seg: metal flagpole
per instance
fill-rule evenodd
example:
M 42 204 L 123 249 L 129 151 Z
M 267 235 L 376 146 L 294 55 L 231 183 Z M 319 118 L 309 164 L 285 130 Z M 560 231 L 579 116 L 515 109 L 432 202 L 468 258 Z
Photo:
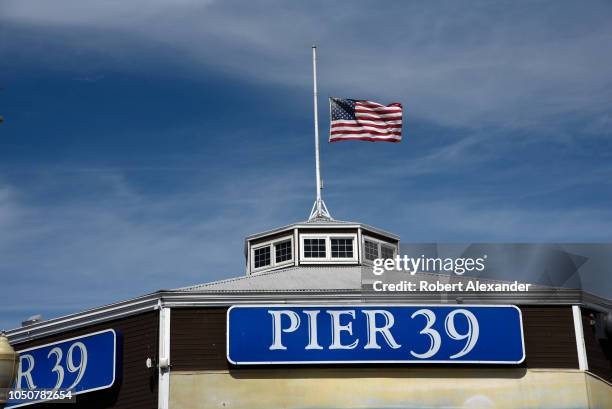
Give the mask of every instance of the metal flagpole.
M 314 112 L 315 149 L 316 175 L 316 200 L 310 214 L 309 220 L 319 217 L 327 218 L 331 219 L 331 215 L 329 213 L 321 196 L 321 186 L 320 165 L 319 142 L 318 108 L 317 74 L 316 63 L 316 46 L 312 45 L 313 76 L 313 90 Z

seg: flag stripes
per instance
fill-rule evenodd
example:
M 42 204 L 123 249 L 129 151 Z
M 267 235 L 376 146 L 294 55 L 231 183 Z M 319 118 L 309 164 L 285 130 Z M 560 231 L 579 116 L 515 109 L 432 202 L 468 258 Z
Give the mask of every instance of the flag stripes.
M 400 142 L 402 133 L 402 106 L 399 102 L 386 105 L 371 101 L 334 98 L 330 98 L 330 107 L 331 121 L 329 142 L 333 142 L 345 140 L 360 140 L 371 141 Z

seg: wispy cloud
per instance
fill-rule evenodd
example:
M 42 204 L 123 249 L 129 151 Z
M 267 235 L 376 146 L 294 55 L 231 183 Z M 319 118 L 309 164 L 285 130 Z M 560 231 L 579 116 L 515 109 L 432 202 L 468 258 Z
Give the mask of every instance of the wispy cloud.
M 43 311 L 46 315 L 70 312 L 164 288 L 171 288 L 224 277 L 242 275 L 244 270 L 243 238 L 248 234 L 283 223 L 291 217 L 286 209 L 306 209 L 308 201 L 295 185 L 290 182 L 292 175 L 269 177 L 261 173 L 255 178 L 245 176 L 225 185 L 207 185 L 206 180 L 202 180 L 203 190 L 179 192 L 175 195 L 143 194 L 120 173 L 62 174 L 63 182 L 45 185 L 46 193 L 4 184 L 0 185 L 0 273 L 5 281 L 6 298 L 3 306 L 22 306 L 22 316 Z M 70 197 L 57 202 L 57 192 L 64 192 L 70 185 L 75 190 Z M 17 325 L 13 318 L 0 317 L 0 326 Z M 274 201 L 264 200 L 268 197 L 276 197 Z
M 133 179 L 133 172 L 108 169 L 91 169 L 87 172 L 51 171 L 29 186 L 6 182 L 0 185 L 0 276 L 7 277 L 5 307 L 0 309 L 0 326 L 13 327 L 19 319 L 41 311 L 49 317 L 107 303 L 163 288 L 169 288 L 244 274 L 243 239 L 246 235 L 304 218 L 312 199 L 310 179 L 299 170 L 283 167 L 283 172 L 257 167 L 248 173 L 238 169 L 224 178 L 194 175 L 190 170 L 176 170 L 193 179 L 191 184 L 174 191 L 142 191 L 143 185 Z M 446 194 L 404 183 L 380 186 L 381 174 L 377 179 L 366 173 L 353 175 L 359 182 L 344 178 L 326 198 L 337 218 L 352 217 L 399 233 L 404 242 L 451 241 L 608 241 L 612 239 L 612 211 L 595 203 L 581 203 L 568 209 L 551 206 L 532 206 L 523 200 L 505 200 L 503 191 L 489 192 L 467 184 Z M 433 156 L 452 166 L 461 166 L 460 153 L 470 142 Z M 407 170 L 418 182 L 420 165 Z M 557 186 L 562 193 L 578 182 L 574 180 L 567 186 Z M 424 165 L 431 161 L 432 153 L 421 157 Z
M 477 128 L 490 125 L 513 128 L 558 130 L 566 121 L 586 118 L 600 132 L 608 132 L 610 102 L 612 98 L 612 75 L 607 67 L 612 66 L 612 26 L 608 25 L 612 10 L 608 2 L 594 2 L 585 8 L 573 2 L 554 1 L 489 3 L 481 1 L 459 4 L 453 2 L 429 3 L 426 8 L 419 2 L 386 3 L 383 9 L 368 2 L 302 4 L 270 1 L 254 3 L 179 1 L 110 1 L 104 2 L 61 0 L 51 3 L 41 0 L 4 0 L 0 20 L 13 25 L 19 30 L 31 30 L 46 36 L 32 41 L 39 43 L 59 41 L 65 46 L 99 52 L 106 61 L 101 65 L 111 69 L 118 65 L 140 71 L 138 61 L 146 55 L 172 59 L 171 64 L 196 76 L 203 66 L 228 73 L 241 79 L 295 87 L 308 87 L 310 82 L 309 46 L 313 41 L 320 44 L 321 93 L 403 101 L 411 116 L 449 125 Z M 67 63 L 49 58 L 52 63 Z
M 313 185 L 310 110 L 310 44 L 319 43 L 320 94 L 402 101 L 406 108 L 406 143 L 394 146 L 357 144 L 323 145 L 323 171 L 326 201 L 335 217 L 360 220 L 399 233 L 404 241 L 609 241 L 612 222 L 610 209 L 612 77 L 612 6 L 607 2 L 578 3 L 558 1 L 520 2 L 386 2 L 382 8 L 369 2 L 313 3 L 172 0 L 88 1 L 3 0 L 0 4 L 0 35 L 11 40 L 0 43 L 0 52 L 9 62 L 7 82 L 25 66 L 43 81 L 59 72 L 63 74 L 55 86 L 41 90 L 24 87 L 12 93 L 15 121 L 4 123 L 7 137 L 0 142 L 0 277 L 9 277 L 8 297 L 0 311 L 0 326 L 11 326 L 33 312 L 57 315 L 159 289 L 242 274 L 244 235 L 305 218 L 312 201 Z M 217 98 L 246 104 L 244 118 L 238 120 L 231 109 L 210 111 Z M 303 95 L 308 111 L 297 114 L 284 104 L 289 93 Z M 232 122 L 212 128 L 217 116 Z M 169 100 L 167 105 L 146 104 L 156 98 Z M 111 84 L 120 72 L 125 82 Z
M 393 223 L 400 226 L 411 226 L 410 232 L 403 234 L 404 242 L 439 242 L 441 237 L 452 238 L 442 241 L 493 242 L 608 242 L 612 239 L 612 210 L 586 205 L 569 210 L 528 209 L 512 203 L 494 208 L 488 202 L 467 197 L 459 198 L 455 197 L 452 201 L 438 198 L 426 200 L 418 198 L 404 204 L 401 215 Z

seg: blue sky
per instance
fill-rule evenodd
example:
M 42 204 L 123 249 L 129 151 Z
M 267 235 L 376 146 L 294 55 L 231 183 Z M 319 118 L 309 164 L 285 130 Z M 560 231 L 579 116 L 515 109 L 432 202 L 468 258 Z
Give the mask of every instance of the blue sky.
M 328 129 L 327 95 L 405 104 L 405 135 L 402 144 L 351 142 L 321 145 L 325 200 L 335 218 L 362 221 L 400 234 L 403 241 L 608 242 L 612 239 L 612 9 L 610 2 L 519 1 L 429 2 L 327 2 L 160 0 L 54 0 L 3 0 L 0 4 L 0 113 L 6 120 L 0 127 L 0 275 L 5 285 L 0 314 L 0 328 L 12 328 L 31 314 L 41 313 L 48 318 L 158 290 L 243 274 L 243 238 L 248 234 L 307 218 L 314 195 L 310 45 L 319 44 L 320 111 L 322 136 Z

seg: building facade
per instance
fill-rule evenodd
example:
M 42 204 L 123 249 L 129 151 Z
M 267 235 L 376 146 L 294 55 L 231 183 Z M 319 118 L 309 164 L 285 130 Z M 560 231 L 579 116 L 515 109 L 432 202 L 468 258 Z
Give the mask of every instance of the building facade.
M 366 282 L 376 258 L 392 258 L 399 253 L 399 237 L 371 226 L 320 217 L 248 237 L 245 241 L 245 276 L 152 294 L 15 329 L 7 334 L 22 360 L 18 383 L 21 389 L 70 387 L 78 393 L 74 408 L 184 409 L 217 408 L 561 408 L 612 408 L 612 343 L 609 332 L 612 302 L 578 290 L 535 287 L 528 292 L 446 293 L 430 292 L 410 294 L 372 291 Z M 422 310 L 475 311 L 482 306 L 517 309 L 522 358 L 501 363 L 491 359 L 457 361 L 427 359 L 414 351 L 407 361 L 383 358 L 376 349 L 378 343 L 390 346 L 385 353 L 394 354 L 396 341 L 389 331 L 395 319 L 383 311 L 401 308 L 417 316 Z M 241 336 L 240 345 L 257 345 L 263 339 L 276 343 L 262 352 L 264 361 L 238 362 L 234 358 L 250 348 L 230 352 L 230 344 Z M 296 361 L 275 361 L 271 352 L 289 355 L 287 342 L 301 330 L 310 342 Z M 469 334 L 446 316 L 446 334 L 467 348 L 475 332 L 468 319 Z M 261 313 L 268 320 L 249 322 L 250 316 L 231 322 L 228 311 L 245 306 L 269 308 Z M 327 320 L 315 330 L 313 324 L 335 309 L 346 315 L 333 321 L 329 340 Z M 358 331 L 358 316 L 373 319 L 363 324 L 376 339 L 354 339 Z M 13 407 L 57 408 L 57 403 L 12 402 Z M 432 281 L 449 280 L 448 276 L 425 274 L 417 277 Z M 347 351 L 350 341 L 361 342 L 362 352 Z M 437 336 L 420 329 L 433 347 Z M 300 306 L 307 313 L 300 318 L 291 309 Z M 98 373 L 96 379 L 85 370 L 85 362 Z M 515 323 L 496 322 L 501 332 Z M 379 321 L 368 309 L 377 311 L 386 322 Z M 359 360 L 342 358 L 359 352 Z M 483 351 L 497 354 L 494 344 Z M 319 357 L 310 361 L 306 352 Z M 441 332 L 444 326 L 430 326 Z M 481 334 L 486 331 L 481 320 Z

